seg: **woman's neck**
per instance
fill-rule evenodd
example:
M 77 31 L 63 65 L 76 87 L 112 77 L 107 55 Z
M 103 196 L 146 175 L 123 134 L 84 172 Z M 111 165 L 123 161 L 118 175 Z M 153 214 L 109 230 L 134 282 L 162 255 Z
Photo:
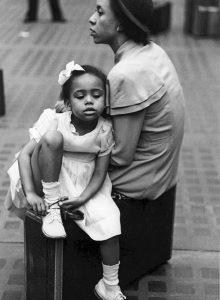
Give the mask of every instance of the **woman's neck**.
M 122 33 L 118 35 L 111 44 L 109 44 L 112 49 L 114 53 L 115 55 L 117 51 L 121 46 L 123 44 L 128 40 L 128 37 Z
M 86 122 L 79 119 L 72 114 L 71 117 L 71 122 L 74 126 L 76 130 L 76 131 L 80 136 L 83 135 L 84 135 L 92 131 L 96 128 L 98 121 L 98 119 L 97 119 L 90 121 Z

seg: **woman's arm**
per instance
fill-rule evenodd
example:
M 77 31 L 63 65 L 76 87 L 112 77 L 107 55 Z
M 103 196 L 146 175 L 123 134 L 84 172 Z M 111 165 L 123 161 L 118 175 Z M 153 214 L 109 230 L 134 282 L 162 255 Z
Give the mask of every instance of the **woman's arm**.
M 71 197 L 71 199 L 64 201 L 60 204 L 63 206 L 69 206 L 69 205 L 74 208 L 76 208 L 84 204 L 89 200 L 99 191 L 103 184 L 106 177 L 108 167 L 110 158 L 110 154 L 103 156 L 97 158 L 96 163 L 95 169 L 92 177 L 87 187 L 86 188 L 79 197 Z
M 130 165 L 133 159 L 135 153 L 142 129 L 145 115 L 145 110 L 140 111 L 128 114 L 112 116 L 113 126 L 114 132 L 115 146 L 113 149 L 110 163 L 113 167 L 117 165 L 117 167 Z
M 32 207 L 33 210 L 37 213 L 45 213 L 46 209 L 43 199 L 36 193 L 33 178 L 31 166 L 31 157 L 35 148 L 37 144 L 37 142 L 33 139 L 32 139 L 25 145 L 20 154 L 18 158 L 19 171 L 22 184 L 26 197 L 27 201 Z

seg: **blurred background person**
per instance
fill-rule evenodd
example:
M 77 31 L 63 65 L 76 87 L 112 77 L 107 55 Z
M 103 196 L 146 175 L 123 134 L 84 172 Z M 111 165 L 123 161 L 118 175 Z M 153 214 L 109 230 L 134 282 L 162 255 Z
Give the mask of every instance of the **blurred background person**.
M 24 23 L 35 22 L 36 22 L 38 18 L 38 14 L 39 0 L 27 0 L 28 8 L 24 19 Z M 52 21 L 55 22 L 66 22 L 66 20 L 63 16 L 63 14 L 60 5 L 59 0 L 48 0 L 52 16 Z

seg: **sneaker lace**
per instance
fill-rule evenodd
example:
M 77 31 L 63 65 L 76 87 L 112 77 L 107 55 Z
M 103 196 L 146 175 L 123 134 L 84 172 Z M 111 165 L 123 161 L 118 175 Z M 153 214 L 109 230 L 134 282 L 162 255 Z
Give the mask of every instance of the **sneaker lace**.
M 121 291 L 119 291 L 116 296 L 114 300 L 122 300 L 126 299 L 126 296 L 124 295 L 123 294 Z
M 58 208 L 49 208 L 48 211 L 47 211 L 50 218 L 50 222 L 54 221 L 55 220 L 56 220 L 61 223 L 62 223 L 60 213 L 60 209 Z

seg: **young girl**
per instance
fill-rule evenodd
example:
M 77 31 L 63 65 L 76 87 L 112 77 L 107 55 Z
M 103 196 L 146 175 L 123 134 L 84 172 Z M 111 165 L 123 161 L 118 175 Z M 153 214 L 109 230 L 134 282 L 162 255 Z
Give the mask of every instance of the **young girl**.
M 89 65 L 79 66 L 72 61 L 66 65 L 66 69 L 60 72 L 58 82 L 61 86 L 61 96 L 69 110 L 60 114 L 51 109 L 46 109 L 41 115 L 39 119 L 29 131 L 31 140 L 23 147 L 18 159 L 19 171 L 22 187 L 13 180 L 15 172 L 16 164 L 12 165 L 13 170 L 8 170 L 11 178 L 11 184 L 14 184 L 14 199 L 19 192 L 21 197 L 21 190 L 24 192 L 28 203 L 36 213 L 41 214 L 43 222 L 42 231 L 48 238 L 62 238 L 66 236 L 60 213 L 60 205 L 82 212 L 83 218 L 75 221 L 92 239 L 100 242 L 103 270 L 103 277 L 95 287 L 95 292 L 101 299 L 110 300 L 116 300 L 125 299 L 118 284 L 119 254 L 119 236 L 121 232 L 120 223 L 120 213 L 118 208 L 111 197 L 111 183 L 107 171 L 111 151 L 114 146 L 111 123 L 101 116 L 105 107 L 105 92 L 106 77 L 101 71 Z M 68 200 L 63 200 L 66 195 Z

